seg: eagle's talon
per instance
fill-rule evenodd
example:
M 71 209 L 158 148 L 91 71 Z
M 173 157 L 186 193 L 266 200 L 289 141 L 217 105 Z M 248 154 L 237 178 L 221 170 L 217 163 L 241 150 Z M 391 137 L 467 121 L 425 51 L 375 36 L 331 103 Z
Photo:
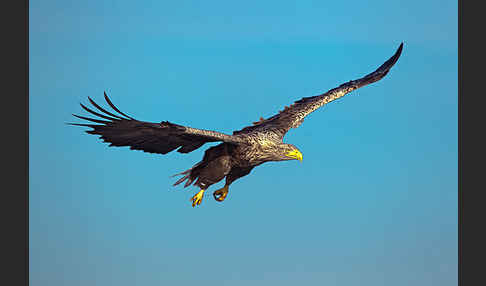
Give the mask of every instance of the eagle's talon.
M 202 201 L 205 190 L 200 190 L 197 194 L 193 196 L 190 200 L 192 200 L 192 207 L 195 207 L 196 205 L 200 205 Z
M 213 196 L 215 199 L 215 200 L 220 202 L 224 201 L 228 193 L 228 187 L 226 184 L 224 187 L 213 192 Z

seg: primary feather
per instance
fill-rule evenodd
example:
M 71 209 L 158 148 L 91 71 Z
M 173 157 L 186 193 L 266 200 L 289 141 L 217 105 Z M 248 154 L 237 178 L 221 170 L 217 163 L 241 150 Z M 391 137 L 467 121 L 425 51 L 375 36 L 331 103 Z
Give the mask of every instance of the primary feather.
M 100 135 L 104 142 L 112 143 L 109 146 L 128 146 L 134 150 L 140 150 L 151 153 L 166 154 L 178 148 L 177 152 L 184 153 L 188 153 L 197 149 L 207 142 L 214 142 L 219 141 L 231 143 L 237 143 L 241 142 L 238 137 L 217 132 L 192 128 L 179 125 L 166 121 L 158 123 L 145 122 L 137 120 L 123 113 L 113 104 L 105 93 L 104 96 L 106 101 L 114 111 L 118 112 L 121 115 L 117 115 L 106 110 L 97 104 L 90 97 L 89 100 L 94 107 L 104 114 L 92 110 L 82 104 L 81 107 L 88 112 L 99 117 L 108 120 L 103 120 L 76 115 L 72 114 L 78 118 L 100 124 L 102 125 L 90 124 L 83 124 L 71 123 L 71 125 L 85 126 L 93 128 L 93 130 L 85 131 L 90 134 Z

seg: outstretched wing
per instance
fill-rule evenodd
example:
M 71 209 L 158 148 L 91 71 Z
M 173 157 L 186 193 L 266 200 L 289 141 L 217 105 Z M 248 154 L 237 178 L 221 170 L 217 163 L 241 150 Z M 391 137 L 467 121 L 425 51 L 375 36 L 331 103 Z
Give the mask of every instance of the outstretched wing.
M 383 78 L 397 61 L 401 54 L 403 46 L 403 43 L 401 43 L 395 54 L 377 69 L 373 72 L 359 79 L 350 81 L 343 84 L 336 88 L 332 89 L 321 95 L 309 97 L 305 97 L 293 103 L 290 107 L 286 107 L 277 114 L 267 119 L 260 118 L 260 121 L 252 123 L 255 125 L 246 127 L 241 130 L 233 132 L 233 135 L 257 132 L 268 132 L 270 131 L 279 134 L 282 138 L 288 130 L 292 128 L 297 128 L 303 121 L 305 117 L 320 107 L 332 101 L 342 97 L 348 93 L 354 90 L 377 81 Z
M 207 142 L 213 142 L 220 141 L 237 144 L 240 143 L 240 138 L 218 132 L 198 129 L 183 126 L 164 121 L 160 123 L 143 122 L 135 119 L 123 113 L 115 107 L 104 92 L 105 100 L 118 115 L 104 109 L 88 97 L 92 105 L 102 113 L 97 112 L 90 109 L 84 105 L 80 104 L 83 109 L 99 118 L 90 118 L 73 114 L 75 117 L 93 122 L 98 124 L 90 124 L 68 123 L 72 125 L 82 126 L 94 128 L 86 132 L 90 134 L 100 135 L 104 142 L 112 143 L 109 146 L 128 146 L 132 149 L 152 153 L 166 154 L 178 148 L 177 152 L 184 153 L 188 153 L 197 149 Z

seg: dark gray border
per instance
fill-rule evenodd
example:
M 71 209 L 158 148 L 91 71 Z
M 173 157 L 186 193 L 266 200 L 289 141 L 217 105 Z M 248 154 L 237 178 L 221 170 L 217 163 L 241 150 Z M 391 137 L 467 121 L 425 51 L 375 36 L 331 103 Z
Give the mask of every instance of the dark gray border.
M 484 47 L 481 43 L 484 37 L 484 16 L 482 7 L 471 5 L 480 2 L 459 1 L 458 6 L 458 95 L 458 187 L 458 231 L 459 285 L 486 285 L 486 280 L 483 273 L 486 235 L 484 235 L 485 201 L 480 197 L 485 191 L 484 183 L 480 181 L 481 177 L 485 177 L 484 170 L 484 150 L 486 142 L 483 138 L 485 129 L 484 124 L 485 105 L 478 102 L 484 99 L 482 83 L 485 83 L 484 78 Z
M 28 137 L 29 133 L 28 126 L 29 119 L 28 108 L 28 85 L 29 81 L 28 66 L 29 51 L 28 42 L 28 28 L 29 22 L 28 0 L 20 1 L 6 1 L 2 6 L 3 34 L 1 46 L 3 50 L 2 71 L 3 69 L 2 84 L 3 89 L 2 98 L 2 133 L 1 137 L 3 154 L 2 182 L 0 214 L 3 222 L 1 231 L 2 243 L 2 255 L 3 265 L 0 277 L 1 285 L 28 285 L 29 279 L 29 262 L 28 219 L 29 215 L 28 210 L 29 203 L 28 198 L 28 157 L 29 152 Z

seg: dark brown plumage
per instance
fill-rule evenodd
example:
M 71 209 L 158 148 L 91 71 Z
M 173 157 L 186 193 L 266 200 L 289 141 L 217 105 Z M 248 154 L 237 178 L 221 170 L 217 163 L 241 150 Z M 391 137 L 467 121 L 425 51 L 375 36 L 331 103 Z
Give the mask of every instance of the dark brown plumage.
M 174 150 L 181 153 L 190 153 L 208 142 L 223 142 L 218 145 L 207 149 L 202 160 L 191 168 L 177 175 L 184 175 L 173 185 L 177 185 L 185 181 L 184 187 L 194 184 L 200 187 L 201 191 L 192 198 L 193 206 L 200 204 L 204 190 L 226 177 L 226 186 L 212 193 L 217 201 L 223 201 L 228 193 L 228 188 L 231 183 L 240 178 L 249 174 L 254 167 L 269 161 L 302 160 L 302 154 L 294 145 L 283 143 L 283 137 L 289 129 L 299 127 L 306 116 L 320 107 L 347 94 L 356 89 L 377 81 L 384 77 L 399 58 L 403 47 L 403 42 L 393 56 L 373 72 L 359 79 L 347 82 L 321 95 L 302 98 L 272 117 L 266 119 L 262 118 L 251 126 L 246 127 L 229 135 L 218 132 L 193 128 L 179 125 L 166 121 L 159 123 L 154 123 L 139 121 L 121 112 L 110 100 L 105 92 L 104 96 L 107 103 L 117 114 L 107 111 L 88 97 L 89 101 L 98 111 L 94 111 L 81 103 L 81 108 L 101 119 L 73 115 L 78 118 L 93 122 L 89 124 L 70 123 L 75 125 L 93 128 L 86 133 L 97 135 L 111 146 L 128 146 L 132 149 L 152 153 L 166 154 Z

